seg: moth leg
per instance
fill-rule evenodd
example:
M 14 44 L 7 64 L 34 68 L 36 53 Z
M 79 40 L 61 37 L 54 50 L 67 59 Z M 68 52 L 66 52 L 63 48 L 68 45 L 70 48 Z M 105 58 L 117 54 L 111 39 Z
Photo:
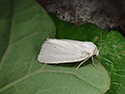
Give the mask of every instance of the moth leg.
M 79 64 L 75 70 L 74 75 L 76 75 L 76 73 L 79 67 L 91 57 L 89 57 L 87 58 Z
M 92 55 L 92 63 L 97 70 L 99 68 L 94 64 L 94 60 Z

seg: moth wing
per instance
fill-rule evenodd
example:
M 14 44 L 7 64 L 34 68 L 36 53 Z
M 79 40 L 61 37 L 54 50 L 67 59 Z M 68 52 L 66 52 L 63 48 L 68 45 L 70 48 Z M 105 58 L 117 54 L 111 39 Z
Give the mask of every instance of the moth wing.
M 52 64 L 57 63 L 64 63 L 68 62 L 67 63 L 80 61 L 85 59 L 91 55 L 86 51 L 86 49 L 83 45 L 83 43 L 81 47 L 81 45 L 77 45 L 85 42 L 82 42 L 78 43 L 77 41 L 69 40 L 64 40 L 50 39 L 46 40 L 48 41 L 44 41 L 46 42 L 42 45 L 41 50 L 38 56 L 38 61 L 42 63 L 48 63 Z
M 96 50 L 97 50 L 97 54 L 98 54 L 98 52 L 97 48 L 95 44 L 91 42 L 84 42 L 72 40 L 64 39 L 62 39 L 63 41 L 68 42 L 72 44 L 76 44 L 78 47 L 78 49 L 83 50 L 80 48 L 84 48 L 86 52 L 87 52 L 90 54 L 89 57 L 93 56 L 91 55 L 96 55 L 94 52 Z

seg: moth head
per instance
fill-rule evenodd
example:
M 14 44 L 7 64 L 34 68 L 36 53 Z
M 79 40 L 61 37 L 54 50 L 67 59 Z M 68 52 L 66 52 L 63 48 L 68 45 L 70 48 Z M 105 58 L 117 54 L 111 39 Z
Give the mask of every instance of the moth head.
M 99 50 L 97 50 L 96 55 L 97 57 L 99 54 Z
M 97 46 L 94 50 L 93 55 L 98 56 L 99 54 L 99 50 L 97 50 Z

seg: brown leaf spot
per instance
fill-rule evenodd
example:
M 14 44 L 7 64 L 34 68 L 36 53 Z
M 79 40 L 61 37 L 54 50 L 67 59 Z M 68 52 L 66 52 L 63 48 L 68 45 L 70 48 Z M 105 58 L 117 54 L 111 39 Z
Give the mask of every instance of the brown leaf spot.
M 124 54 L 125 54 L 125 50 L 124 52 L 121 53 Z
M 120 45 L 118 46 L 121 48 L 124 46 Z
M 95 36 L 95 40 L 98 40 L 99 37 L 97 36 Z

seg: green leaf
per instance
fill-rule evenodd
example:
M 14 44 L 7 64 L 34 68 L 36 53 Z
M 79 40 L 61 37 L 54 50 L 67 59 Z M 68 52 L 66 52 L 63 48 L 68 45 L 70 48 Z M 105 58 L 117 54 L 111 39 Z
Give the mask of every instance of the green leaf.
M 0 33 L 0 40 L 1 44 L 0 51 L 1 58 L 0 67 L 0 94 L 42 94 L 82 94 L 100 94 L 104 92 L 109 89 L 110 83 L 110 79 L 107 72 L 103 66 L 100 66 L 98 60 L 94 59 L 96 66 L 99 68 L 97 69 L 93 66 L 91 59 L 84 63 L 77 71 L 76 75 L 73 74 L 77 66 L 80 62 L 76 63 L 64 64 L 53 65 L 38 63 L 37 59 L 40 49 L 40 47 L 44 40 L 49 37 L 53 38 L 55 34 L 55 26 L 51 19 L 47 14 L 44 9 L 39 6 L 34 0 L 25 0 L 17 1 L 5 0 L 0 2 L 1 6 L 0 9 L 2 12 L 0 19 L 1 32 Z M 121 84 L 124 85 L 124 81 L 120 79 L 125 75 L 121 75 L 120 71 L 115 71 L 116 67 L 120 69 L 124 66 L 118 63 L 122 61 L 124 57 L 124 40 L 118 32 L 113 31 L 109 33 L 105 30 L 99 28 L 95 25 L 91 24 L 87 24 L 79 26 L 75 26 L 68 23 L 55 18 L 54 23 L 55 21 L 57 31 L 56 34 L 57 38 L 65 38 L 83 41 L 90 41 L 96 44 L 99 49 L 100 45 L 100 32 L 103 31 L 102 44 L 100 52 L 101 63 L 107 68 L 110 74 L 113 79 Z M 116 50 L 118 50 L 119 54 L 115 55 L 108 56 L 111 63 L 108 63 L 106 55 L 110 52 L 109 50 L 105 51 L 105 48 L 110 49 L 104 44 L 108 44 L 112 45 L 114 43 L 110 40 L 110 36 L 111 37 L 116 40 L 116 38 L 121 38 L 116 41 L 111 50 L 111 54 Z M 113 90 L 117 84 L 112 84 L 111 89 Z M 110 68 L 109 65 L 115 65 L 114 69 L 113 71 L 111 66 Z M 118 58 L 117 62 L 112 61 Z M 124 87 L 118 90 L 124 90 Z M 118 73 L 117 78 L 115 73 Z M 6 11 L 2 10 L 6 8 Z M 5 45 L 2 45 L 4 41 Z M 119 75 L 122 77 L 119 79 Z M 6 18 L 6 13 L 8 15 Z M 2 37 L 4 35 L 7 37 Z M 112 72 L 110 72 L 111 68 Z M 119 55 L 120 57 L 118 60 Z M 119 49 L 116 48 L 119 47 Z
M 0 3 L 0 10 L 2 14 L 0 16 L 0 27 L 1 25 L 0 32 L 0 40 L 1 44 L 0 49 L 0 59 L 1 57 L 0 66 L 0 94 L 31 94 L 30 92 L 34 93 L 37 89 L 33 89 L 31 86 L 32 83 L 27 84 L 27 83 L 24 84 L 28 75 L 32 75 L 32 73 L 37 71 L 44 65 L 37 62 L 37 56 L 39 52 L 41 44 L 47 37 L 54 37 L 55 26 L 50 18 L 47 14 L 44 9 L 43 9 L 33 0 L 22 0 L 18 1 L 6 0 L 1 0 Z M 25 84 L 31 89 L 29 91 Z M 22 85 L 25 90 L 21 89 Z M 30 83 L 32 77 L 28 77 L 30 78 Z M 33 90 L 34 92 L 31 91 Z
M 9 41 L 9 37 L 10 31 L 9 33 L 10 29 L 11 22 L 11 18 L 12 12 L 11 14 L 12 8 L 12 4 L 11 6 L 10 2 L 8 2 L 4 1 L 4 2 L 1 0 L 0 3 L 1 8 L 0 6 L 0 13 L 1 11 L 0 16 L 0 61 L 8 45 Z M 4 8 L 3 6 L 4 4 Z
M 111 31 L 110 33 L 105 36 L 104 35 L 104 39 L 102 43 L 102 48 L 103 48 L 100 53 L 100 57 L 103 62 L 103 64 L 109 72 L 111 77 L 112 82 L 111 83 L 111 89 L 106 93 L 109 94 L 124 94 L 125 88 L 125 80 L 124 82 L 125 74 L 125 63 L 124 65 L 125 61 L 125 40 L 123 36 L 117 32 L 115 31 Z

